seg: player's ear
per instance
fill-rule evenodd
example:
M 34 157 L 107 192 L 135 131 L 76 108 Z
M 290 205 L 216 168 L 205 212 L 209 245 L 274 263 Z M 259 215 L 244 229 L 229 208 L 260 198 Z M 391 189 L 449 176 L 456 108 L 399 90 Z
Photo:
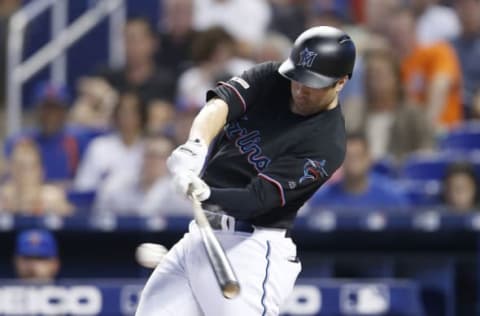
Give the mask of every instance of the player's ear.
M 335 90 L 338 94 L 343 88 L 343 87 L 348 80 L 348 76 L 344 76 L 344 77 L 338 80 L 335 85 Z

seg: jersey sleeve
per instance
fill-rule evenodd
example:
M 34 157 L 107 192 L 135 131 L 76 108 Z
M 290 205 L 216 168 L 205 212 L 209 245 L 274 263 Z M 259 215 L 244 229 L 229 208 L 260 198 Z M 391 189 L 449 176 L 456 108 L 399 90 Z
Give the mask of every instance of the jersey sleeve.
M 338 157 L 330 158 L 320 156 L 311 158 L 285 157 L 273 162 L 255 178 L 252 181 L 243 191 L 239 189 L 230 190 L 228 189 L 218 189 L 212 188 L 212 194 L 209 202 L 216 204 L 223 208 L 228 210 L 230 215 L 240 219 L 248 219 L 262 214 L 273 208 L 284 207 L 287 205 L 295 205 L 299 207 L 305 203 L 331 176 L 343 161 L 343 155 L 339 155 Z
M 207 101 L 215 97 L 221 98 L 223 100 L 228 104 L 229 110 L 227 121 L 228 122 L 235 120 L 242 116 L 260 95 L 266 84 L 271 81 L 271 76 L 275 73 L 277 68 L 274 63 L 270 62 L 260 64 L 246 71 L 240 76 L 235 76 L 225 82 L 222 81 L 218 82 L 215 88 L 207 92 Z
M 258 175 L 259 181 L 263 182 L 261 185 L 268 183 L 276 190 L 277 200 L 274 206 L 284 206 L 288 203 L 297 202 L 302 204 L 322 185 L 326 182 L 340 165 L 341 161 L 332 161 L 323 157 L 302 158 L 292 157 L 288 157 L 276 161 Z

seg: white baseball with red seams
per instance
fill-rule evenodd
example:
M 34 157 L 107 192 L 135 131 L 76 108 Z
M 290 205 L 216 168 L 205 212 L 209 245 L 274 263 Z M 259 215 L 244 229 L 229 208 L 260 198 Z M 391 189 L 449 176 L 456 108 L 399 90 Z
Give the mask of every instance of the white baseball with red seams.
M 156 267 L 162 260 L 168 251 L 163 245 L 151 243 L 141 243 L 137 248 L 135 254 L 136 261 L 142 266 L 146 268 L 150 268 L 152 269 Z

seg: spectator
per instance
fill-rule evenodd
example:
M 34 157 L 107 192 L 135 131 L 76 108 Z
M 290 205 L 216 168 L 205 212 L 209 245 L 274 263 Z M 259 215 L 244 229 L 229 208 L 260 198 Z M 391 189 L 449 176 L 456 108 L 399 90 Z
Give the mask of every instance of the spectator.
M 258 63 L 269 61 L 282 61 L 288 58 L 292 45 L 291 41 L 286 37 L 282 34 L 270 32 L 266 35 L 264 39 L 257 47 L 255 51 L 255 61 Z
M 4 91 L 6 84 L 5 78 L 6 70 L 6 65 L 8 33 L 8 27 L 10 18 L 15 11 L 21 6 L 21 0 L 2 0 L 0 3 L 0 108 L 3 113 L 5 91 Z M 1 123 L 0 121 L 0 126 L 3 126 L 3 115 L 0 115 Z M 4 135 L 3 134 L 3 129 L 1 129 L 0 134 Z
M 314 195 L 310 201 L 312 207 L 326 208 L 360 210 L 400 210 L 408 206 L 408 201 L 403 192 L 397 191 L 392 180 L 375 175 L 371 173 L 372 161 L 367 141 L 364 135 L 360 134 L 349 134 L 347 141 L 347 148 L 346 155 L 343 167 L 343 178 L 339 181 L 331 184 L 321 189 Z
M 77 83 L 77 97 L 73 104 L 70 114 L 70 123 L 88 128 L 97 129 L 106 129 L 110 128 L 112 112 L 118 97 L 117 93 L 106 81 L 99 77 L 87 77 L 83 78 L 80 78 Z
M 439 41 L 447 41 L 459 35 L 461 27 L 458 17 L 452 8 L 438 4 L 439 0 L 413 0 L 411 3 L 413 10 L 417 18 L 417 23 L 415 32 L 419 43 L 425 45 L 429 45 Z
M 349 1 L 342 0 L 332 1 L 309 0 L 309 5 L 307 6 L 306 21 L 307 27 L 312 27 L 320 25 L 326 25 L 335 27 L 339 28 L 348 23 L 351 19 L 349 9 L 350 4 Z
M 405 8 L 394 12 L 390 18 L 388 32 L 392 47 L 400 62 L 403 83 L 406 90 L 407 101 L 413 104 L 417 104 L 425 109 L 429 120 L 434 124 L 435 129 L 439 132 L 460 122 L 463 118 L 461 99 L 461 70 L 454 50 L 447 42 L 441 42 L 428 46 L 420 45 L 415 36 L 415 20 L 411 11 Z
M 475 91 L 480 88 L 480 6 L 480 1 L 476 0 L 457 0 L 455 3 L 455 8 L 460 20 L 462 27 L 462 31 L 460 35 L 453 39 L 452 43 L 458 56 L 461 66 L 463 77 L 463 103 L 465 107 L 467 118 L 471 117 L 473 98 Z
M 358 37 L 359 33 L 358 28 L 347 25 L 351 19 L 350 14 L 350 1 L 341 0 L 339 1 L 329 1 L 309 0 L 307 8 L 306 21 L 308 27 L 319 25 L 326 25 L 335 27 L 349 31 L 346 32 L 351 35 L 356 45 L 357 52 L 355 64 L 352 76 L 349 81 L 349 84 L 345 86 L 340 95 L 340 101 L 345 118 L 346 124 L 346 128 L 348 132 L 358 129 L 358 121 L 356 120 L 360 115 L 364 101 L 363 76 L 364 67 L 363 62 L 363 52 L 361 46 L 356 44 L 361 42 Z
M 398 8 L 398 0 L 364 0 L 365 22 L 365 26 L 369 32 L 377 34 L 383 34 L 387 29 L 389 16 L 391 16 L 391 12 Z
M 95 209 L 97 213 L 114 213 L 118 215 L 140 215 L 144 216 L 148 215 L 169 214 L 178 215 L 184 213 L 190 214 L 191 210 L 191 203 L 176 193 L 167 172 L 166 165 L 166 159 L 174 148 L 174 144 L 170 139 L 159 136 L 149 136 L 145 141 L 145 147 L 142 164 L 140 172 L 138 170 L 126 169 L 123 173 L 119 173 L 114 176 L 109 178 L 99 190 L 95 204 Z
M 79 144 L 78 140 L 74 134 L 66 128 L 66 120 L 70 101 L 69 95 L 65 86 L 61 86 L 46 82 L 43 82 L 37 86 L 35 93 L 36 116 L 38 127 L 32 130 L 22 132 L 7 140 L 5 149 L 7 158 L 10 155 L 13 147 L 18 141 L 25 139 L 29 139 L 35 142 L 40 152 L 42 165 L 44 170 L 44 179 L 48 182 L 67 183 L 72 180 L 76 172 L 79 159 Z
M 5 210 L 14 213 L 19 213 L 29 215 L 41 215 L 45 214 L 68 215 L 72 213 L 72 206 L 68 203 L 65 193 L 60 187 L 44 184 L 44 173 L 39 152 L 35 144 L 29 140 L 23 140 L 15 144 L 12 154 L 9 160 L 9 176 L 6 181 L 0 189 L 1 204 Z
M 140 170 L 143 147 L 141 139 L 146 120 L 146 109 L 138 95 L 133 92 L 128 92 L 120 95 L 118 103 L 114 109 L 113 117 L 114 123 L 114 131 L 110 134 L 95 138 L 89 145 L 80 166 L 74 182 L 74 189 L 78 191 L 96 191 L 97 189 L 106 178 L 126 169 L 136 170 Z
M 380 51 L 384 51 L 388 49 L 388 41 L 382 34 L 368 33 L 359 36 L 360 39 L 356 42 L 360 43 L 357 49 L 358 53 L 350 84 L 343 89 L 340 95 L 340 100 L 345 118 L 347 132 L 355 132 L 362 129 L 363 119 L 365 114 L 366 94 L 365 88 L 366 84 L 365 65 L 364 55 L 368 52 Z M 362 45 L 369 48 L 361 49 L 362 41 L 367 42 Z
M 244 52 L 243 56 L 249 56 L 253 48 L 262 41 L 266 32 L 271 19 L 271 13 L 269 4 L 267 0 L 194 0 L 194 28 L 198 31 L 204 31 L 216 26 L 221 27 L 234 37 L 240 48 L 239 51 Z
M 479 87 L 474 94 L 473 98 L 472 105 L 471 119 L 474 120 L 480 121 L 480 87 Z
M 444 206 L 450 211 L 461 214 L 472 211 L 478 207 L 478 178 L 472 165 L 468 163 L 454 163 L 448 167 L 443 183 L 443 196 Z
M 153 134 L 167 134 L 171 135 L 173 133 L 175 113 L 175 109 L 172 104 L 164 101 L 159 100 L 155 100 L 149 103 L 147 108 L 148 112 L 147 115 L 147 119 L 146 132 Z
M 188 140 L 191 125 L 195 117 L 198 113 L 198 109 L 182 109 L 176 112 L 174 124 L 174 137 L 176 145 L 182 144 Z
M 40 229 L 31 229 L 20 232 L 17 236 L 15 248 L 14 261 L 15 270 L 18 278 L 27 281 L 50 282 L 56 278 L 60 269 L 60 261 L 58 255 L 57 243 L 53 235 L 48 231 Z
M 170 70 L 173 74 L 172 80 L 177 81 L 181 73 L 191 65 L 192 61 L 192 44 L 197 33 L 193 29 L 193 4 L 192 0 L 164 0 L 162 6 L 162 16 L 160 26 L 160 47 L 157 51 L 156 59 L 159 65 Z
M 157 50 L 157 36 L 151 24 L 147 19 L 137 17 L 128 19 L 125 29 L 125 39 L 126 63 L 125 68 L 118 70 L 109 70 L 103 74 L 104 78 L 120 93 L 128 91 L 136 91 L 143 100 L 147 103 L 154 99 L 159 99 L 173 101 L 175 93 L 175 82 L 168 71 L 157 67 L 155 59 L 155 55 Z
M 292 42 L 296 39 L 298 35 L 304 31 L 306 23 L 306 1 L 290 0 L 270 0 L 272 16 L 271 23 L 269 27 L 271 31 L 278 32 L 288 37 Z
M 432 149 L 434 144 L 433 127 L 422 110 L 406 102 L 404 98 L 399 67 L 394 57 L 390 52 L 386 51 L 373 51 L 365 54 L 365 78 L 366 108 L 362 115 L 363 119 L 362 129 L 367 137 L 372 157 L 375 160 L 390 156 L 394 157 L 397 161 L 401 161 L 406 155 L 415 151 Z
M 216 82 L 229 76 L 227 72 L 227 64 L 233 58 L 234 40 L 223 28 L 215 27 L 199 34 L 193 44 L 193 57 L 195 65 L 183 73 L 180 77 L 178 85 L 178 94 L 177 103 L 182 108 L 199 108 L 204 105 L 205 99 L 205 92 L 214 87 Z

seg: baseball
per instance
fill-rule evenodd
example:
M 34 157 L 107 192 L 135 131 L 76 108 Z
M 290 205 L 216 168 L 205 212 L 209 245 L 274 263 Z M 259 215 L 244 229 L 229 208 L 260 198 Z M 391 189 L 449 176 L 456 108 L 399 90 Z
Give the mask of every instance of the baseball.
M 152 243 L 142 243 L 136 248 L 135 257 L 137 262 L 143 267 L 152 269 L 156 267 L 160 262 L 164 256 L 168 251 L 163 245 Z

